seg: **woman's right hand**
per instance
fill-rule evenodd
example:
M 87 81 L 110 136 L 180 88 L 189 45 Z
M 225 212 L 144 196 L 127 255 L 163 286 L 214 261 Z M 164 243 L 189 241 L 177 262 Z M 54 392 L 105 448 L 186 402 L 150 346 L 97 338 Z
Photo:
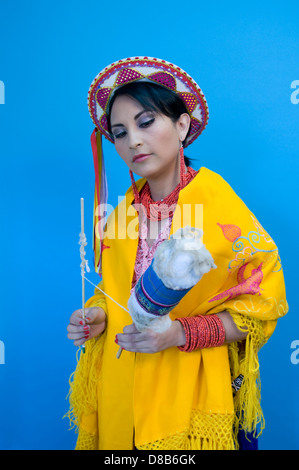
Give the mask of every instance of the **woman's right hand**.
M 68 336 L 67 334 L 68 339 L 73 340 L 75 346 L 80 346 L 88 340 L 100 335 L 105 329 L 106 325 L 106 315 L 104 310 L 100 307 L 91 307 L 89 308 L 85 308 L 85 319 L 83 319 L 83 314 L 81 309 L 74 311 L 70 318 L 69 326 L 67 326 Z

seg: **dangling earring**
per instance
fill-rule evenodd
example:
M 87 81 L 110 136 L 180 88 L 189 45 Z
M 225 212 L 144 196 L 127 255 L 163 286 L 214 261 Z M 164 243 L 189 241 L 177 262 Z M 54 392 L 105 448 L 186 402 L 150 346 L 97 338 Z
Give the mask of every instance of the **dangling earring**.
M 182 143 L 181 142 L 180 153 L 180 183 L 181 189 L 185 187 L 186 185 L 186 178 L 185 167 L 184 152 L 184 148 Z

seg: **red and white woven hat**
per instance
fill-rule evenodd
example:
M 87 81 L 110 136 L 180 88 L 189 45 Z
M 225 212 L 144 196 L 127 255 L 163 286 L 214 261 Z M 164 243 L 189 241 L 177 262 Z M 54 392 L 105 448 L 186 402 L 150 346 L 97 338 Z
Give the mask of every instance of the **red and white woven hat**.
M 133 57 L 120 60 L 106 67 L 99 73 L 93 81 L 89 89 L 88 96 L 88 106 L 91 117 L 96 127 L 109 141 L 113 142 L 108 130 L 106 113 L 108 104 L 115 90 L 124 85 L 137 81 L 146 81 L 158 84 L 178 94 L 184 102 L 191 117 L 191 130 L 184 146 L 187 147 L 200 135 L 207 125 L 209 113 L 207 103 L 204 95 L 197 83 L 184 71 L 180 67 L 161 59 L 146 57 Z
M 88 91 L 88 107 L 95 129 L 91 136 L 91 142 L 93 154 L 95 174 L 94 221 L 94 228 L 93 247 L 95 255 L 95 270 L 101 274 L 101 256 L 104 248 L 103 241 L 102 211 L 98 209 L 106 206 L 108 195 L 108 189 L 102 147 L 102 134 L 111 142 L 114 142 L 108 130 L 107 119 L 107 110 L 109 102 L 117 88 L 136 81 L 145 81 L 154 83 L 166 88 L 179 95 L 185 104 L 191 119 L 190 130 L 183 147 L 190 145 L 204 130 L 207 124 L 209 115 L 207 103 L 205 97 L 197 83 L 184 71 L 179 67 L 162 59 L 146 57 L 133 57 L 117 61 L 104 68 L 93 81 Z

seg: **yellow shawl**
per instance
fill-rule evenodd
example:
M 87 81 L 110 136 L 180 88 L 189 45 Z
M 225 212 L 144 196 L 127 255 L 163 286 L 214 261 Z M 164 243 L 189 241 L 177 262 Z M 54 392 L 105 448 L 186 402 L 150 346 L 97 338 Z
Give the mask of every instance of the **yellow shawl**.
M 188 293 L 171 313 L 171 318 L 211 314 L 228 310 L 239 328 L 247 327 L 249 331 L 246 341 L 188 353 L 172 348 L 153 354 L 123 352 L 120 359 L 115 358 L 118 348 L 114 341 L 115 335 L 122 332 L 124 326 L 132 323 L 130 315 L 97 290 L 86 306 L 101 305 L 105 310 L 108 318 L 106 332 L 99 338 L 87 342 L 85 354 L 81 354 L 76 370 L 71 379 L 70 409 L 68 416 L 80 430 L 76 449 L 131 450 L 134 444 L 138 449 L 238 449 L 236 436 L 239 425 L 248 432 L 264 426 L 260 400 L 258 351 L 273 333 L 278 318 L 288 312 L 282 267 L 276 245 L 244 203 L 218 174 L 202 167 L 196 177 L 180 193 L 172 224 L 171 234 L 180 226 L 191 225 L 203 229 L 203 242 L 212 255 L 217 268 L 212 270 Z M 130 187 L 124 199 L 111 215 L 108 221 L 103 254 L 102 289 L 120 304 L 127 307 L 138 242 L 138 216 L 132 205 L 133 193 Z M 241 374 L 245 377 L 240 390 L 234 393 L 231 382 Z M 146 181 L 142 179 L 137 182 L 139 190 Z

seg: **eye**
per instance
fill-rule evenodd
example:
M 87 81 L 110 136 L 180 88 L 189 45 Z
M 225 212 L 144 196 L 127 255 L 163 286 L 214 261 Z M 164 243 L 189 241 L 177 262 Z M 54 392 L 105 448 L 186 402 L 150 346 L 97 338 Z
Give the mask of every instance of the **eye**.
M 126 131 L 123 131 L 113 134 L 114 139 L 118 139 L 122 138 L 126 135 Z
M 152 119 L 148 119 L 140 123 L 139 125 L 141 128 L 145 128 L 150 126 L 155 120 L 155 118 L 150 118 Z

